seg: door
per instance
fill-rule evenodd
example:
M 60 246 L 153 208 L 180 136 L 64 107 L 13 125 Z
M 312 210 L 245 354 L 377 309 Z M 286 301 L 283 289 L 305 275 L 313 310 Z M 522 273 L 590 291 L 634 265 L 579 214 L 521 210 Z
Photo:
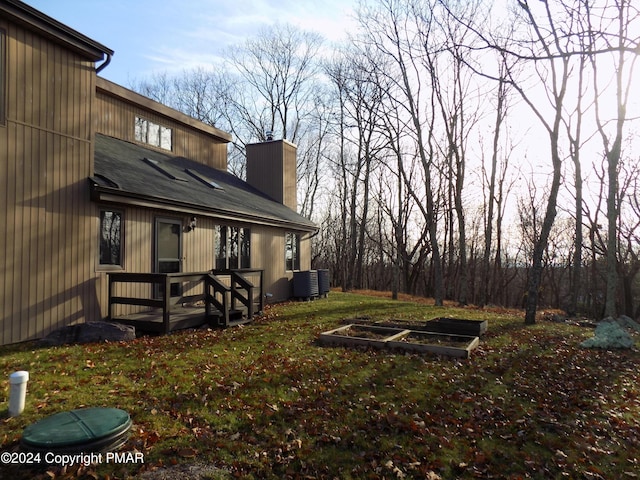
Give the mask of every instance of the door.
M 155 224 L 155 263 L 154 267 L 156 273 L 176 273 L 182 271 L 182 223 L 180 220 L 163 218 L 157 218 Z M 171 289 L 171 296 L 181 296 L 181 284 L 172 284 Z

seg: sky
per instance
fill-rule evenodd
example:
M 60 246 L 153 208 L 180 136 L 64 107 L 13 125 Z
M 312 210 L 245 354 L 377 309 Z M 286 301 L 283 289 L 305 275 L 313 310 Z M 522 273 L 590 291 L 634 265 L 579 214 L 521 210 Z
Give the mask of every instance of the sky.
M 99 75 L 126 87 L 160 73 L 175 74 L 200 66 L 209 67 L 214 63 L 227 46 L 241 44 L 264 27 L 278 23 L 290 23 L 303 29 L 319 32 L 328 42 L 338 42 L 346 38 L 347 32 L 355 28 L 354 11 L 356 1 L 350 0 L 187 0 L 179 2 L 171 0 L 24 0 L 29 5 L 111 49 L 115 52 L 111 62 Z

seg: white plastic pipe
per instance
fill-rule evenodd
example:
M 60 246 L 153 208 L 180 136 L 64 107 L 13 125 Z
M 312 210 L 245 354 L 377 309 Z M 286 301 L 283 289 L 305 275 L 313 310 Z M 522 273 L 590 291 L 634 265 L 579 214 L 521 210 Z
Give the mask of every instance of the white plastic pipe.
M 24 409 L 26 396 L 27 383 L 29 379 L 29 373 L 26 371 L 19 371 L 12 373 L 9 377 L 10 388 L 9 405 L 8 411 L 10 417 L 14 417 L 20 415 Z

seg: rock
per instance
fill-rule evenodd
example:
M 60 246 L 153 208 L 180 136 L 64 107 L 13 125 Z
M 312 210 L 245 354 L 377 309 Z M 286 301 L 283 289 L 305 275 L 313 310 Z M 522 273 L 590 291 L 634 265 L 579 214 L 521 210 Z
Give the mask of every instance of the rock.
M 136 338 L 135 327 L 116 323 L 97 321 L 63 327 L 52 332 L 44 338 L 40 340 L 41 344 L 47 346 L 55 346 L 76 343 L 81 344 L 107 341 L 111 342 L 126 341 L 132 340 Z
M 626 330 L 615 320 L 611 321 L 607 318 L 598 324 L 595 330 L 595 336 L 580 343 L 580 347 L 589 348 L 615 349 L 622 348 L 632 348 L 634 345 L 634 340 Z
M 621 316 L 616 320 L 618 324 L 619 324 L 623 327 L 629 328 L 637 332 L 640 332 L 640 324 L 629 317 L 625 315 Z

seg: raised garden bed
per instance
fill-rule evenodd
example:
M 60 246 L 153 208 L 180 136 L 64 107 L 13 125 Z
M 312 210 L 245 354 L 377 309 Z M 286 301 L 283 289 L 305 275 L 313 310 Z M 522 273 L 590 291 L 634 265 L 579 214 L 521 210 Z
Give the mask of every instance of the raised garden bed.
M 471 351 L 478 346 L 479 340 L 477 336 L 446 335 L 421 331 L 374 325 L 349 324 L 333 330 L 321 333 L 319 337 L 319 343 L 326 345 L 337 345 L 351 347 L 366 346 L 364 347 L 397 349 L 411 352 L 428 353 L 458 357 L 468 358 Z
M 479 345 L 479 339 L 477 336 L 445 335 L 419 331 L 408 331 L 405 335 L 397 337 L 387 343 L 388 348 L 395 348 L 407 351 L 422 353 L 425 352 L 455 357 L 468 358 L 471 351 Z
M 486 320 L 478 320 L 447 318 L 445 317 L 432 319 L 427 321 L 395 319 L 373 321 L 367 317 L 360 318 L 344 319 L 343 323 L 347 324 L 370 325 L 381 326 L 393 328 L 407 329 L 427 332 L 444 333 L 452 335 L 475 336 L 481 336 L 487 331 L 488 323 Z
M 349 324 L 330 331 L 326 332 L 320 334 L 320 342 L 326 344 L 333 345 L 356 346 L 364 346 L 378 348 L 384 348 L 387 341 L 404 334 L 407 330 L 380 326 Z
M 480 336 L 486 332 L 488 325 L 487 321 L 474 320 L 450 318 L 446 318 L 442 317 L 433 319 L 426 322 L 427 331 L 459 335 L 476 336 Z

